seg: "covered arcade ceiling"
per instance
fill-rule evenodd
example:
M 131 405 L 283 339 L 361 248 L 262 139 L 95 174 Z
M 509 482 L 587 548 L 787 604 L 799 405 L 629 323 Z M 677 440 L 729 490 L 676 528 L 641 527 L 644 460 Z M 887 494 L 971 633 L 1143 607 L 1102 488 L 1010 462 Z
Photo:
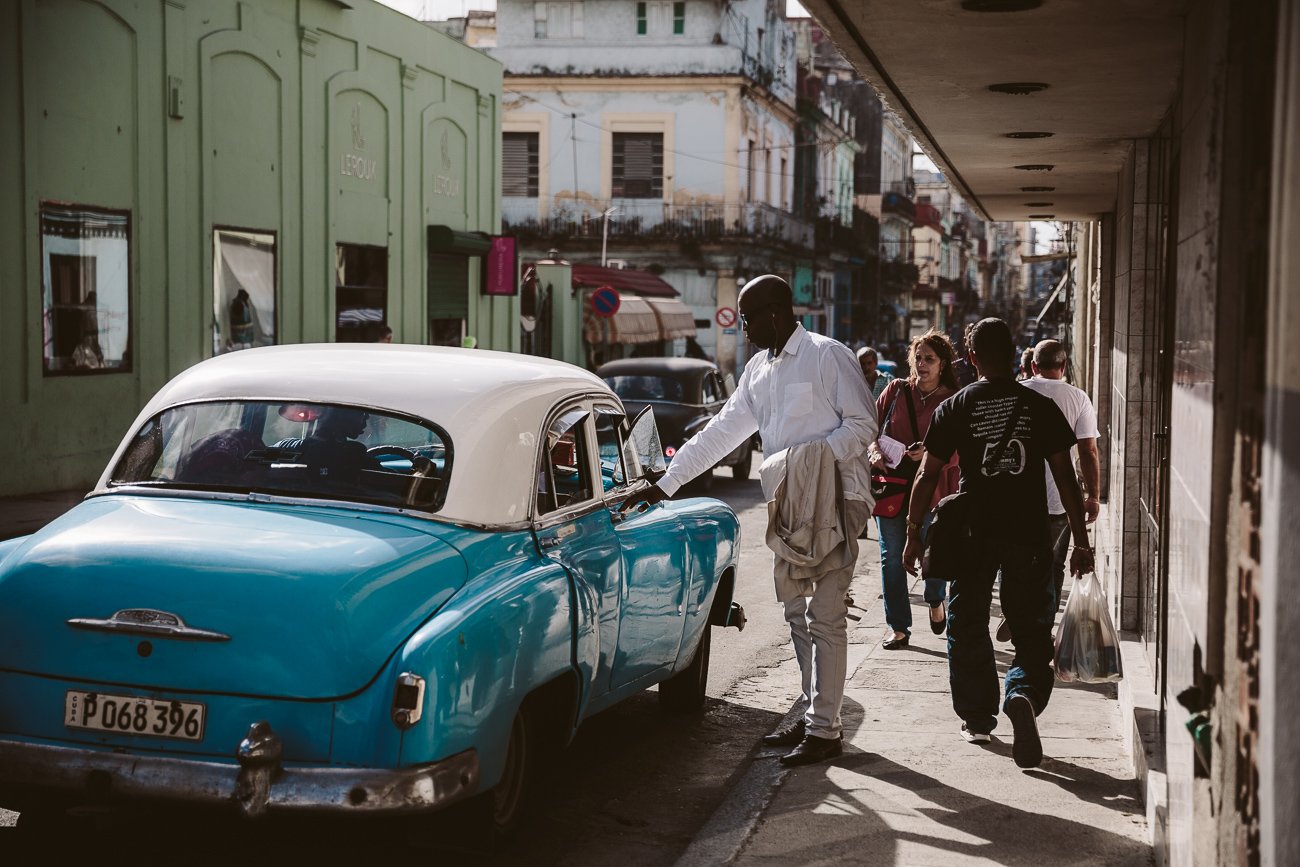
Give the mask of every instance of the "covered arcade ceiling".
M 1175 97 L 1182 60 L 1186 0 L 806 0 L 803 4 L 850 61 L 900 117 L 951 182 L 988 217 L 995 220 L 1090 219 L 1112 209 L 1128 140 L 1154 135 Z

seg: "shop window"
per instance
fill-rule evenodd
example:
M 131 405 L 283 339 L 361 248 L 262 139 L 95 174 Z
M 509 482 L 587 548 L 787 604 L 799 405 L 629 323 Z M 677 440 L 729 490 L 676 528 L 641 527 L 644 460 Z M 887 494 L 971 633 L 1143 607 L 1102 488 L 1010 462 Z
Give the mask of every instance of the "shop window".
M 535 198 L 539 195 L 539 135 L 535 132 L 508 132 L 503 134 L 502 195 Z
M 612 195 L 616 198 L 663 198 L 663 135 L 659 133 L 613 133 Z
M 560 0 L 560 2 L 534 2 L 535 38 L 581 38 L 583 34 L 584 5 L 582 0 Z
M 387 270 L 388 252 L 386 247 L 339 243 L 336 247 L 336 342 L 377 342 L 387 332 Z
M 672 31 L 673 35 L 684 35 L 685 25 L 685 2 L 674 2 L 672 5 Z
M 273 345 L 276 341 L 276 236 L 269 232 L 218 227 L 213 234 L 213 355 L 256 346 Z
M 46 375 L 130 371 L 131 367 L 130 298 L 130 212 L 67 204 L 41 203 L 42 258 L 43 368 Z

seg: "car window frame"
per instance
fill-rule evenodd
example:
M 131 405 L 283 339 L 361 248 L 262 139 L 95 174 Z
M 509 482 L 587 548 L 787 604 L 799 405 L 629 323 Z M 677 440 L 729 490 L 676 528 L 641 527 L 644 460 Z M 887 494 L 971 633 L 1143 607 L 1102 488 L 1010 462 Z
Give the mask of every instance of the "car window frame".
M 616 485 L 607 491 L 603 491 L 603 497 L 606 503 L 621 502 L 634 487 L 643 482 L 645 475 L 645 471 L 638 458 L 635 472 L 628 466 L 627 457 L 631 448 L 629 443 L 631 420 L 626 408 L 612 402 L 594 401 L 593 406 L 593 425 L 595 414 L 607 409 L 611 415 L 617 415 L 622 419 L 617 429 L 619 444 L 619 462 L 623 469 L 624 481 L 621 485 Z M 635 451 L 630 452 L 635 456 Z
M 546 417 L 539 433 L 531 484 L 530 519 L 535 529 L 543 529 L 562 524 L 604 507 L 603 484 L 597 492 L 600 471 L 598 449 L 590 448 L 596 437 L 593 402 L 588 396 L 564 401 L 556 405 Z M 550 460 L 550 451 L 547 435 L 553 425 L 563 416 L 576 410 L 585 411 L 585 416 L 580 425 L 587 439 L 587 446 L 582 449 L 592 490 L 590 498 L 576 503 L 569 503 L 550 512 L 541 512 L 536 480 L 539 473 L 546 473 L 553 488 L 554 482 Z

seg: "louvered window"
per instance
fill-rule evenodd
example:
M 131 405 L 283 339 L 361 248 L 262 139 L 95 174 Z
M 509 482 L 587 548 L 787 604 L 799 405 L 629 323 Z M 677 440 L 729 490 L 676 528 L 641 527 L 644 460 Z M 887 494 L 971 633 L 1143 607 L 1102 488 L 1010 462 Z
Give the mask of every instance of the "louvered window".
M 663 198 L 663 135 L 659 133 L 613 133 L 612 195 L 616 198 Z
M 502 192 L 503 196 L 538 197 L 539 135 L 534 132 L 508 132 L 503 134 Z

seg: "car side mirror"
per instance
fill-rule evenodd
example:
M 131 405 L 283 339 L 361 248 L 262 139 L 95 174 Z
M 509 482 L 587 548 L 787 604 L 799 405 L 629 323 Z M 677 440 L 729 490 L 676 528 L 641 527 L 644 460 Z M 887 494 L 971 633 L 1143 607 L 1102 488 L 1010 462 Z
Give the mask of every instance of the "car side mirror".
M 652 407 L 646 406 L 636 416 L 632 423 L 629 438 L 629 442 L 640 460 L 643 478 L 656 479 L 666 471 L 667 467 L 662 445 Z

